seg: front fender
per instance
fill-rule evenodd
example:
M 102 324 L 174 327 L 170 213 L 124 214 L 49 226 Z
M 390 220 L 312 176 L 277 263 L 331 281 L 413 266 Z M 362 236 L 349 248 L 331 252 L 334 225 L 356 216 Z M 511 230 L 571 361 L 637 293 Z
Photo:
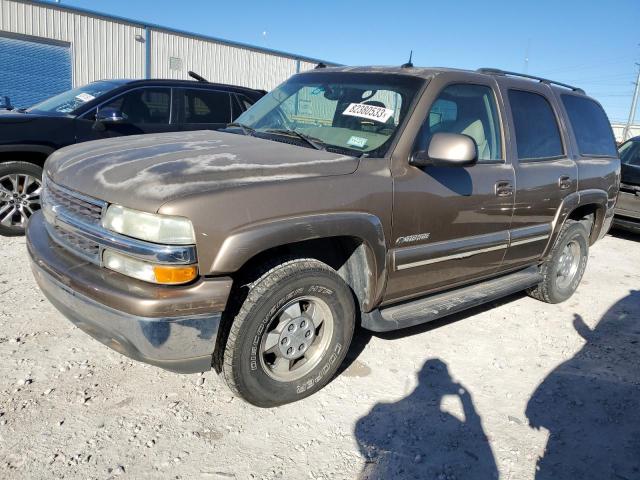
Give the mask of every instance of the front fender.
M 386 264 L 386 245 L 382 223 L 376 215 L 360 212 L 340 212 L 338 213 L 317 214 L 258 223 L 233 233 L 225 239 L 215 258 L 210 270 L 213 275 L 235 272 L 256 255 L 273 248 L 308 240 L 336 237 L 353 237 L 361 240 L 365 246 L 366 270 L 368 290 L 366 297 L 370 302 L 380 297 L 384 283 Z

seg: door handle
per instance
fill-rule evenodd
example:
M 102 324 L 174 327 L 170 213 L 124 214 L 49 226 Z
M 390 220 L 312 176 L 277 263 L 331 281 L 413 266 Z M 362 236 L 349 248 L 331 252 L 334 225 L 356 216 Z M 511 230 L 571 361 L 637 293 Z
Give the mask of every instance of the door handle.
M 513 188 L 511 184 L 507 181 L 500 181 L 495 184 L 495 194 L 500 197 L 510 196 L 513 195 Z
M 569 176 L 565 175 L 559 177 L 558 182 L 560 189 L 566 189 L 570 188 L 572 184 L 571 179 Z

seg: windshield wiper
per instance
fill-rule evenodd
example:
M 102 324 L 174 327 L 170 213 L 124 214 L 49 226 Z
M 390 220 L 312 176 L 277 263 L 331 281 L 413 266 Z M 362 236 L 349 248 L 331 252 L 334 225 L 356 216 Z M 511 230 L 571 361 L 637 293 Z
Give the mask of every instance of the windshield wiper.
M 247 125 L 237 122 L 233 122 L 228 124 L 226 128 L 232 127 L 236 127 L 241 128 L 244 134 L 244 135 L 251 136 L 255 133 L 255 129 Z
M 318 150 L 326 150 L 327 144 L 318 139 L 309 136 L 296 130 L 292 129 L 268 129 L 264 132 L 278 134 L 291 135 L 296 137 L 304 141 L 310 145 L 314 148 Z

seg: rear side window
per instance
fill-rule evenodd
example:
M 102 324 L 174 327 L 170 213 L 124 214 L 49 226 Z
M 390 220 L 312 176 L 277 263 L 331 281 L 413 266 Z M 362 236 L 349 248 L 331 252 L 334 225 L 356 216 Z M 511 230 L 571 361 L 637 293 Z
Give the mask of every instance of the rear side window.
M 220 91 L 194 89 L 184 90 L 185 123 L 191 124 L 206 123 L 229 123 L 231 120 L 231 101 L 229 93 Z
M 565 108 L 574 131 L 580 155 L 607 156 L 617 156 L 615 142 L 611 127 L 606 115 L 601 106 L 592 100 L 588 98 L 565 94 L 561 96 Z
M 551 106 L 546 98 L 536 93 L 517 90 L 509 90 L 509 97 L 515 130 L 517 152 L 519 160 L 531 160 L 558 157 L 564 154 L 560 133 L 556 118 Z

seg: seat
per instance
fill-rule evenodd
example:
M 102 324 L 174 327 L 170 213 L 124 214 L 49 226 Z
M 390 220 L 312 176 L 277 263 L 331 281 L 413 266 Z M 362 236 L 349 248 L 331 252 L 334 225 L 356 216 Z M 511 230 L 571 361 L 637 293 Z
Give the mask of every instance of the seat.
M 151 123 L 151 114 L 149 109 L 145 102 L 142 99 L 140 95 L 130 95 L 125 98 L 122 109 L 124 114 L 126 114 L 131 123 Z

